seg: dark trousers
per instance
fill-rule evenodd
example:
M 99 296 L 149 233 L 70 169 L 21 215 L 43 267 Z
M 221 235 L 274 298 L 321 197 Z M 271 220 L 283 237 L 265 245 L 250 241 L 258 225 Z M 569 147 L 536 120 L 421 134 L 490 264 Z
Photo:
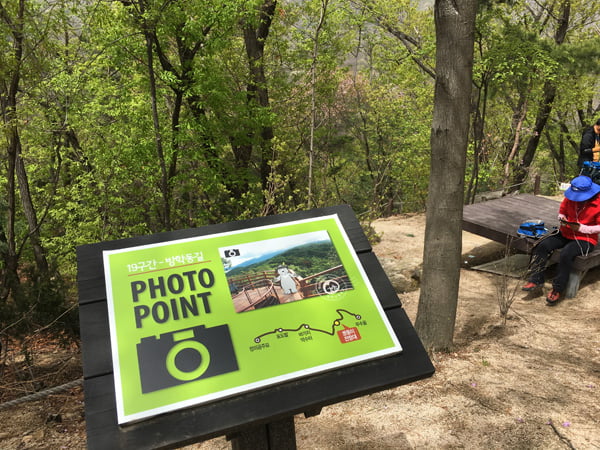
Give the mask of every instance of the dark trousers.
M 568 239 L 560 234 L 550 236 L 540 241 L 533 250 L 529 271 L 529 281 L 538 284 L 543 284 L 544 280 L 544 274 L 547 261 L 555 250 L 562 248 L 558 265 L 557 273 L 553 281 L 553 289 L 561 294 L 567 285 L 573 262 L 576 256 L 582 255 L 586 255 L 594 249 L 594 245 L 586 241 Z

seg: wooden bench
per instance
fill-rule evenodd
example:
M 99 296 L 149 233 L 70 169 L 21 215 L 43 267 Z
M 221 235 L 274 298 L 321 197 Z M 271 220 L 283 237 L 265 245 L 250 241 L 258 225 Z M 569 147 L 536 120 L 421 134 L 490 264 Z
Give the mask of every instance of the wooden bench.
M 517 230 L 520 224 L 528 219 L 543 220 L 547 228 L 551 230 L 558 226 L 558 209 L 561 202 L 549 198 L 527 194 L 517 194 L 470 205 L 466 205 L 463 209 L 463 230 L 467 231 L 506 245 L 510 248 L 529 255 L 535 243 L 535 239 L 522 237 L 517 234 Z M 565 292 L 565 297 L 570 298 L 576 296 L 582 279 L 589 270 L 600 265 L 600 246 L 598 246 L 589 255 L 576 257 Z M 560 250 L 553 253 L 548 265 L 557 264 Z
M 582 279 L 589 270 L 600 265 L 600 248 L 598 246 L 586 256 L 580 256 L 576 257 L 571 271 L 565 292 L 565 297 L 570 298 L 575 297 L 579 288 Z M 549 265 L 558 263 L 560 251 L 554 252 L 549 261 Z

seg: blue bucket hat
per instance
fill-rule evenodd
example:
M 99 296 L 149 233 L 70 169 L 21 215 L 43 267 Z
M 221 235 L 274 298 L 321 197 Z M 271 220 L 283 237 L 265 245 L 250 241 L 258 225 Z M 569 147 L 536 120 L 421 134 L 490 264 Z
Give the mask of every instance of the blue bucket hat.
M 578 202 L 585 201 L 593 197 L 600 192 L 600 186 L 592 182 L 591 178 L 584 176 L 578 176 L 571 181 L 570 187 L 566 190 L 564 196 L 571 200 Z

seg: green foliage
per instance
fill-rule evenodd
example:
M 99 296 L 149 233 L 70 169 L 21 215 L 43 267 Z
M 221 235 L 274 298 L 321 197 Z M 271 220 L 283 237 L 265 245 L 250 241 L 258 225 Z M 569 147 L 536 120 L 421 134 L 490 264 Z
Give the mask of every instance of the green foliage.
M 473 170 L 479 191 L 496 190 L 507 186 L 514 170 L 527 170 L 527 178 L 519 190 L 533 190 L 533 177 L 540 174 L 546 190 L 553 191 L 560 181 L 566 181 L 576 170 L 578 146 L 583 126 L 590 121 L 595 108 L 593 99 L 598 88 L 596 54 L 598 46 L 585 24 L 599 15 L 600 9 L 585 2 L 570 3 L 569 25 L 564 40 L 558 39 L 564 3 L 531 5 L 525 2 L 492 2 L 480 11 L 477 22 L 477 34 L 473 80 L 477 90 L 473 93 L 479 96 L 476 113 L 483 122 L 482 134 L 469 155 L 469 179 Z M 534 150 L 535 156 L 529 167 L 522 167 L 524 152 L 531 141 L 535 142 L 540 134 L 542 137 Z M 542 133 L 537 129 L 538 119 L 548 105 L 552 110 Z M 552 89 L 556 93 L 547 106 L 543 100 Z
M 72 338 L 79 336 L 78 314 L 73 302 L 67 299 L 72 294 L 71 289 L 62 281 L 60 276 L 54 276 L 50 278 L 40 278 L 34 269 L 30 267 L 25 269 L 22 281 L 14 292 L 10 302 L 0 302 L 0 334 L 21 338 L 36 332 L 44 331 L 52 335 L 61 335 Z
M 26 313 L 32 328 L 59 316 L 75 302 L 76 246 L 162 231 L 348 202 L 365 222 L 383 215 L 424 210 L 429 176 L 429 140 L 432 113 L 435 36 L 432 11 L 407 1 L 278 1 L 261 60 L 249 62 L 244 34 L 261 27 L 263 0 L 158 3 L 144 0 L 140 2 L 59 3 L 27 2 L 24 30 L 25 59 L 16 62 L 11 27 L 2 20 L 0 30 L 6 44 L 0 52 L 0 95 L 5 99 L 12 75 L 20 75 L 15 122 L 9 122 L 11 112 L 2 108 L 4 136 L 16 122 L 23 160 L 38 221 L 42 246 L 51 265 L 60 268 L 52 282 L 38 282 L 28 226 L 16 188 L 13 235 L 21 287 L 0 304 L 4 318 Z M 554 41 L 560 4 L 493 1 L 484 4 L 478 17 L 474 75 L 474 110 L 482 117 L 482 143 L 472 142 L 468 156 L 470 171 L 476 171 L 477 191 L 501 188 L 509 172 L 519 165 L 522 149 L 510 161 L 509 152 L 532 137 L 539 101 L 548 82 L 556 86 L 555 106 L 530 170 L 548 181 L 544 193 L 576 171 L 577 145 L 584 125 L 597 118 L 598 67 L 600 42 L 588 26 L 600 16 L 598 2 L 573 1 L 567 38 L 561 46 Z M 8 256 L 8 203 L 3 201 L 0 207 L 0 274 L 4 275 Z M 9 171 L 4 157 L 0 166 L 1 199 L 9 198 Z M 257 65 L 264 64 L 265 79 L 258 87 L 250 76 Z M 17 2 L 5 4 L 8 16 L 15 17 Z M 267 103 L 256 102 L 256 88 L 261 88 Z M 150 71 L 146 39 L 151 39 L 152 66 Z M 151 91 L 150 73 L 155 76 L 155 92 Z M 308 195 L 309 175 L 312 183 L 311 199 Z
M 316 243 L 299 246 L 284 252 L 272 258 L 261 261 L 247 266 L 237 267 L 231 270 L 227 274 L 228 278 L 237 277 L 248 274 L 260 273 L 264 272 L 273 274 L 273 277 L 277 276 L 276 270 L 279 265 L 284 265 L 294 271 L 300 277 L 307 277 L 319 273 L 337 266 L 341 264 L 339 257 L 333 245 L 330 243 Z

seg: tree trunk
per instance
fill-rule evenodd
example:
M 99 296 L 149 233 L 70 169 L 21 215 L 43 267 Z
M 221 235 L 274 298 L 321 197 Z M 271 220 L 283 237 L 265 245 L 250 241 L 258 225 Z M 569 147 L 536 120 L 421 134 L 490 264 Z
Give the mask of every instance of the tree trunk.
M 469 181 L 465 198 L 465 203 L 471 204 L 473 202 L 478 189 L 479 174 L 480 164 L 485 160 L 484 147 L 485 142 L 484 127 L 486 118 L 488 87 L 488 77 L 484 74 L 480 81 L 480 85 L 473 91 L 474 107 L 472 123 L 472 135 L 474 152 L 473 159 L 473 169 Z
M 566 181 L 566 161 L 565 142 L 565 138 L 563 134 L 559 135 L 557 145 L 554 141 L 550 133 L 546 130 L 545 134 L 546 142 L 555 162 L 558 167 L 554 167 L 554 173 L 558 181 Z
M 527 96 L 523 93 L 521 93 L 517 104 L 514 108 L 511 123 L 511 129 L 513 132 L 510 148 L 507 149 L 507 156 L 503 162 L 504 166 L 504 176 L 502 184 L 506 191 L 510 190 L 510 178 L 511 170 L 514 165 L 514 161 L 520 149 L 523 124 L 526 118 L 528 109 Z
M 16 157 L 16 152 L 12 149 L 12 145 L 9 143 L 8 157 L 7 184 L 7 223 L 5 232 L 6 250 L 2 252 L 3 260 L 3 264 L 0 281 L 0 301 L 5 302 L 18 281 L 18 258 L 16 250 L 15 223 L 16 199 L 16 179 L 15 175 Z
M 556 94 L 556 86 L 554 81 L 549 81 L 544 84 L 543 93 L 543 99 L 539 108 L 532 134 L 528 140 L 525 152 L 520 162 L 515 171 L 512 183 L 508 190 L 510 192 L 518 191 L 527 179 L 529 173 L 529 169 L 534 158 L 540 139 L 552 110 L 554 101 Z
M 477 0 L 436 0 L 434 10 L 436 29 L 436 74 L 433 119 L 431 134 L 431 168 L 427 205 L 422 285 L 415 327 L 427 350 L 445 350 L 451 348 L 454 330 L 460 274 L 460 260 L 462 244 L 462 215 L 467 144 L 468 140 L 470 99 L 472 76 L 475 18 L 477 9 Z
M 264 0 L 258 11 L 259 17 L 258 26 L 255 28 L 249 23 L 244 24 L 244 40 L 249 67 L 250 79 L 247 89 L 248 97 L 248 102 L 254 102 L 262 108 L 270 108 L 269 96 L 263 62 L 264 48 L 269 32 L 275 10 L 277 4 L 277 0 Z M 270 171 L 270 165 L 269 163 L 272 158 L 272 141 L 274 134 L 272 126 L 268 125 L 263 125 L 260 134 L 260 147 L 261 151 L 260 160 L 260 174 L 263 191 L 268 188 L 268 182 Z M 274 212 L 267 207 L 267 214 Z
M 155 143 L 160 173 L 160 189 L 163 200 L 163 206 L 161 214 L 162 224 L 166 232 L 172 230 L 171 219 L 171 192 L 169 176 L 166 159 L 164 151 L 162 133 L 160 128 L 156 83 L 154 68 L 154 61 L 153 44 L 155 40 L 145 18 L 142 18 L 142 26 L 145 39 L 148 68 L 149 83 L 151 99 L 151 105 Z M 143 14 L 143 2 L 140 2 L 140 8 Z
M 28 224 L 29 233 L 29 237 L 32 247 L 37 269 L 41 277 L 46 278 L 48 274 L 48 265 L 44 249 L 41 244 L 39 229 L 40 225 L 37 218 L 37 214 L 31 196 L 28 180 L 24 163 L 21 154 L 21 147 L 19 135 L 17 133 L 16 138 L 16 147 L 17 151 L 16 160 L 16 171 L 22 207 Z
M 7 151 L 8 160 L 7 165 L 7 225 L 4 233 L 6 241 L 6 249 L 3 253 L 4 265 L 2 269 L 0 281 L 0 301 L 5 302 L 19 282 L 18 273 L 18 256 L 16 246 L 15 224 L 16 210 L 16 170 L 18 154 L 17 95 L 20 82 L 21 68 L 20 64 L 23 56 L 23 20 L 25 8 L 25 0 L 20 0 L 17 12 L 17 17 L 14 21 L 9 15 L 7 10 L 0 3 L 0 13 L 2 20 L 11 27 L 13 37 L 14 65 L 8 69 L 10 74 L 10 81 L 7 86 L 6 97 L 2 99 L 2 113 L 8 136 Z
M 322 0 L 319 17 L 315 30 L 314 35 L 312 57 L 310 72 L 311 76 L 311 102 L 310 125 L 309 150 L 308 184 L 307 199 L 307 204 L 309 207 L 314 206 L 313 195 L 313 183 L 314 145 L 316 125 L 316 118 L 317 112 L 316 101 L 317 65 L 319 54 L 319 44 L 320 34 L 327 14 L 328 0 Z

